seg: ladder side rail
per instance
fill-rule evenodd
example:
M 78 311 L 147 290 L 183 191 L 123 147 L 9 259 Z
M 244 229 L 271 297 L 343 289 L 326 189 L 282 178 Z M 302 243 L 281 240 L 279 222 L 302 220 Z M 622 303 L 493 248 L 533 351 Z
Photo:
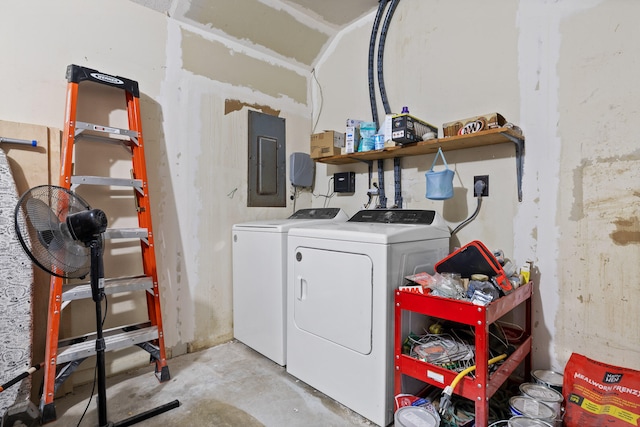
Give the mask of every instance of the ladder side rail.
M 154 324 L 159 312 L 155 306 L 155 298 L 159 295 L 158 291 L 157 274 L 155 270 L 155 254 L 153 250 L 154 244 L 153 233 L 150 214 L 150 206 L 148 194 L 148 184 L 146 168 L 146 161 L 144 155 L 144 138 L 142 137 L 141 120 L 139 114 L 139 98 L 132 96 L 127 92 L 127 108 L 129 124 L 129 128 L 138 132 L 138 144 L 135 150 L 132 150 L 133 174 L 133 179 L 142 180 L 141 192 L 135 192 L 137 212 L 139 227 L 147 230 L 147 241 L 141 241 L 141 247 L 143 262 L 143 270 L 145 275 L 152 277 L 153 283 L 153 295 L 147 295 L 149 317 Z
M 45 347 L 43 390 L 40 404 L 42 413 L 49 413 L 53 410 L 53 405 L 55 390 L 58 342 L 59 338 L 60 317 L 62 309 L 62 295 L 63 279 L 56 276 L 51 276 L 50 283 L 50 290 L 47 321 L 47 331 Z M 59 186 L 69 189 L 71 184 L 70 179 L 73 167 L 73 154 L 75 138 L 75 123 L 78 92 L 78 84 L 70 81 L 67 85 L 67 92 L 65 112 L 65 127 L 63 131 L 63 137 L 61 151 L 61 166 L 59 178 Z
M 65 114 L 65 127 L 63 130 L 63 136 L 61 154 L 61 165 L 59 179 L 59 185 L 69 190 L 71 185 L 70 179 L 73 169 L 73 155 L 75 139 L 75 126 L 77 110 L 78 90 L 78 83 L 69 82 L 67 86 L 67 94 Z
M 148 229 L 148 237 L 147 242 L 141 241 L 144 274 L 152 278 L 153 282 L 152 293 L 146 294 L 149 317 L 153 325 L 158 327 L 158 345 L 160 352 L 160 358 L 156 360 L 156 373 L 162 382 L 169 379 L 162 321 L 157 273 L 153 230 L 152 225 L 150 202 L 148 190 L 148 182 L 144 146 L 144 139 L 142 135 L 142 124 L 140 114 L 140 99 L 131 93 L 126 93 L 129 128 L 138 132 L 138 144 L 132 146 L 133 168 L 133 178 L 143 180 L 142 193 L 135 191 L 139 227 Z
M 43 393 L 41 399 L 41 413 L 48 405 L 53 405 L 57 364 L 57 355 L 60 321 L 60 314 L 62 310 L 62 303 L 61 299 L 63 280 L 53 275 L 50 280 L 50 290 L 46 340 L 45 349 L 45 357 L 43 387 Z

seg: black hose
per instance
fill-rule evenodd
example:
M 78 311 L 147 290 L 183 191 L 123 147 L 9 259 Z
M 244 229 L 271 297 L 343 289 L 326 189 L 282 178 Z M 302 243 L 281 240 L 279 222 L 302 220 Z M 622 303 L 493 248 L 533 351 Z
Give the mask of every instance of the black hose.
M 373 27 L 371 30 L 371 39 L 369 43 L 369 100 L 371 103 L 371 116 L 376 125 L 376 129 L 380 127 L 380 122 L 378 118 L 378 107 L 376 99 L 376 91 L 373 72 L 376 43 L 376 39 L 378 36 L 378 31 L 384 10 L 390 0 L 381 0 L 378 4 L 378 10 L 373 21 Z M 378 196 L 380 203 L 380 207 L 385 208 L 387 205 L 387 198 L 384 193 L 384 163 L 381 158 L 378 162 Z M 371 164 L 369 164 L 369 181 L 371 181 Z
M 385 85 L 383 79 L 383 64 L 384 48 L 386 39 L 386 35 L 395 9 L 399 0 L 390 0 L 390 6 L 387 11 L 380 35 L 378 47 L 378 61 L 377 65 L 378 71 L 378 82 L 385 111 L 385 114 L 390 114 L 390 109 L 386 95 Z M 379 176 L 379 180 L 380 208 L 386 208 L 387 200 L 384 190 L 384 177 L 383 160 L 378 160 Z M 374 90 L 371 86 L 373 82 L 373 46 L 375 43 L 375 38 L 372 38 L 370 45 L 370 71 L 371 75 L 370 79 L 370 93 L 374 93 Z M 376 18 L 377 21 L 374 26 L 378 25 L 384 8 L 389 1 L 381 1 Z M 375 117 L 376 123 L 378 123 L 377 108 L 375 110 Z M 375 94 L 372 101 L 375 106 Z M 396 192 L 396 203 L 397 201 L 397 190 Z
M 377 103 L 375 94 L 374 67 L 375 44 L 382 15 L 389 0 L 380 0 L 377 12 L 374 21 L 369 45 L 368 68 L 369 88 L 369 92 L 372 114 L 372 119 L 376 124 L 379 128 L 379 122 L 377 108 Z
M 383 159 L 378 159 L 378 174 L 379 186 L 378 190 L 379 198 L 379 207 L 385 209 L 387 204 L 387 198 L 385 194 L 384 185 L 384 174 Z
M 403 203 L 401 192 L 401 162 L 399 157 L 394 157 L 394 175 L 395 197 L 395 206 L 400 209 L 402 209 Z
M 452 237 L 460 230 L 475 219 L 479 213 L 482 202 L 482 197 L 477 197 L 478 201 L 476 209 L 474 213 L 468 218 L 457 226 L 451 233 L 451 237 Z
M 391 0 L 391 3 L 387 11 L 380 35 L 378 47 L 378 83 L 382 101 L 384 108 L 386 114 L 391 114 L 391 109 L 389 105 L 384 82 L 383 69 L 383 65 L 384 49 L 386 41 L 386 37 L 390 23 L 396 8 L 400 0 Z

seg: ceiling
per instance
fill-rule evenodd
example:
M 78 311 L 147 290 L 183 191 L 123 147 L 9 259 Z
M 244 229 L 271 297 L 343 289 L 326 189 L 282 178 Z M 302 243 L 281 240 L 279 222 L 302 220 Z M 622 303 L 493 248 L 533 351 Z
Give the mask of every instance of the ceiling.
M 288 3 L 308 14 L 315 14 L 319 19 L 336 27 L 341 28 L 373 10 L 377 7 L 378 0 L 283 0 L 283 3 Z
M 346 26 L 377 8 L 378 0 L 141 0 L 130 0 L 134 2 L 166 14 L 177 20 L 192 25 L 210 33 L 230 38 L 246 46 L 306 68 L 312 68 L 320 55 L 328 45 L 333 37 Z

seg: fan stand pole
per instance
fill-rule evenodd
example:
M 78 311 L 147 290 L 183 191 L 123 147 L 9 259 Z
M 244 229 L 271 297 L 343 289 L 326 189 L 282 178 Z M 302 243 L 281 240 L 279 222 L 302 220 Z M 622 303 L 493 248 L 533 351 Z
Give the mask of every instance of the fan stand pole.
M 104 295 L 104 275 L 101 242 L 97 239 L 90 241 L 91 255 L 91 281 L 92 297 L 95 303 L 96 319 L 96 345 L 98 392 L 98 407 L 99 427 L 124 427 L 133 425 L 137 423 L 173 409 L 179 407 L 179 401 L 175 400 L 167 404 L 159 406 L 155 408 L 116 423 L 108 422 L 107 417 L 106 384 L 105 353 L 106 348 L 103 333 L 102 314 L 101 303 Z
M 101 302 L 104 297 L 104 286 L 103 263 L 101 253 L 100 241 L 96 239 L 91 241 L 90 245 L 91 251 L 91 268 L 90 272 L 91 280 L 92 297 L 95 303 L 96 321 L 96 332 L 97 336 L 96 341 L 97 370 L 98 392 L 98 404 L 99 426 L 104 427 L 111 426 L 107 420 L 106 385 L 105 354 L 106 347 L 103 335 L 103 331 Z

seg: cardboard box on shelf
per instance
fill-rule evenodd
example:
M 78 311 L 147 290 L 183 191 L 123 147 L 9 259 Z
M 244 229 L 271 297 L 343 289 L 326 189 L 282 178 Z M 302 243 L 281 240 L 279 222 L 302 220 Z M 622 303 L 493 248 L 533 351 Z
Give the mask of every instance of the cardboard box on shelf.
M 499 113 L 490 113 L 484 115 L 468 118 L 446 123 L 443 124 L 443 131 L 444 137 L 469 134 L 479 132 L 485 130 L 501 127 L 506 123 L 506 119 Z
M 344 133 L 333 131 L 324 131 L 324 132 L 311 135 L 310 142 L 310 157 L 314 159 L 331 156 L 340 155 L 343 147 L 345 146 L 345 137 Z

